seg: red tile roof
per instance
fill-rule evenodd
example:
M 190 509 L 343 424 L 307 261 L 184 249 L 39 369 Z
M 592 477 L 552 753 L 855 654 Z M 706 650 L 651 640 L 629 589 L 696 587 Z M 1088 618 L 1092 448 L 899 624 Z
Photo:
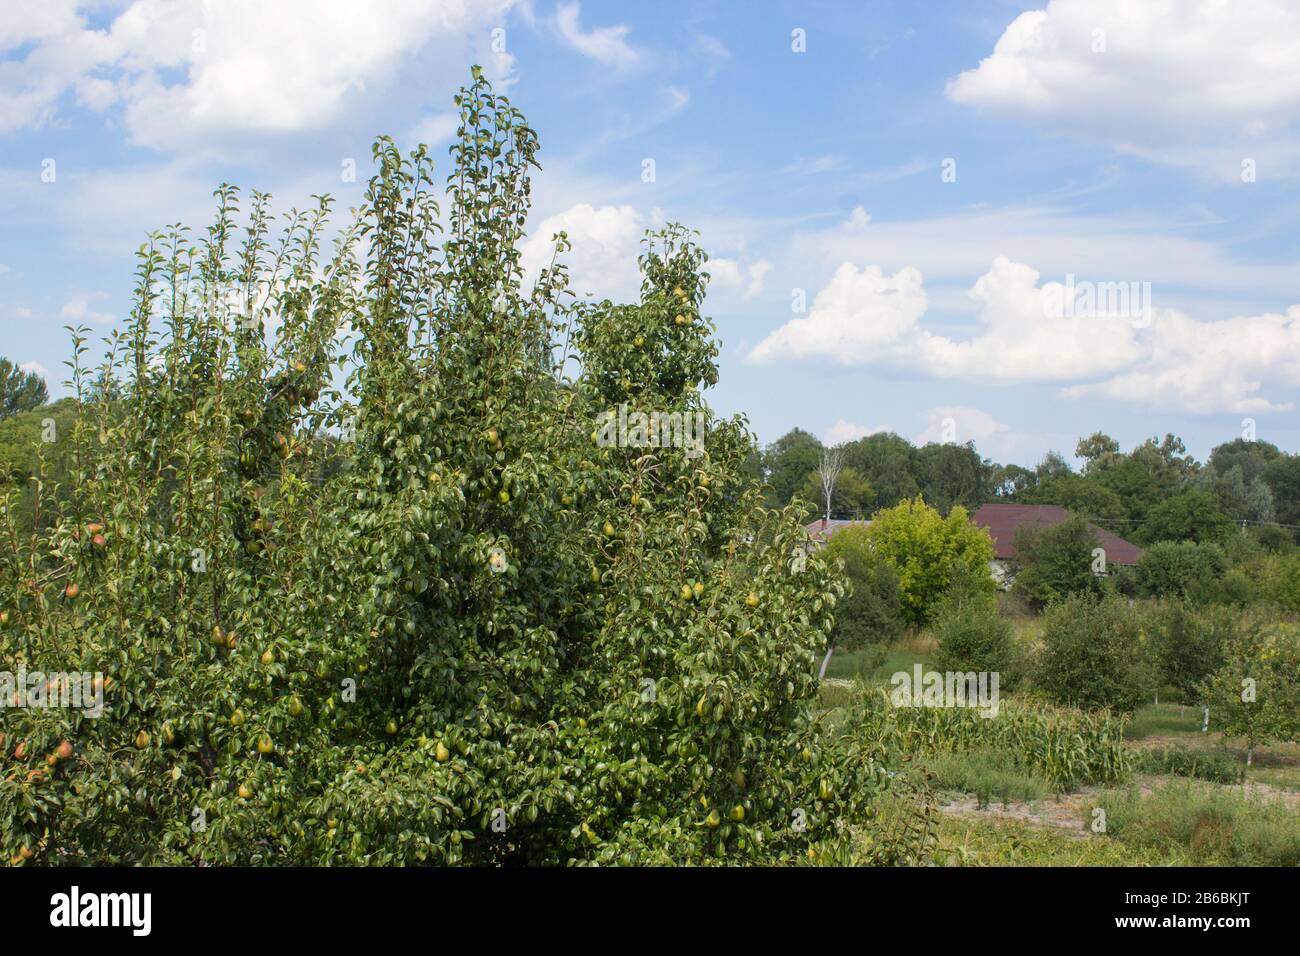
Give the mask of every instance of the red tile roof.
M 993 541 L 996 559 L 1015 560 L 1017 556 L 1014 540 L 1016 532 L 1023 527 L 1049 527 L 1062 523 L 1072 515 L 1067 509 L 1056 505 L 986 504 L 979 508 L 971 518 L 972 522 L 987 529 Z M 1099 539 L 1099 545 L 1104 549 L 1107 562 L 1120 565 L 1135 565 L 1142 552 L 1140 548 L 1095 525 L 1089 524 Z

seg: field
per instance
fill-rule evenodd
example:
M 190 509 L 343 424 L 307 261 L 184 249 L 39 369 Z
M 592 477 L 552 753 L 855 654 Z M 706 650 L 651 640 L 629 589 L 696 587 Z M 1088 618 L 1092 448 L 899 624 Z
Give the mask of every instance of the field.
M 1216 733 L 1201 733 L 1201 710 L 1162 700 L 1142 707 L 1125 722 L 1121 744 L 1126 770 L 1119 779 L 1059 787 L 1049 774 L 1011 749 L 943 740 L 932 753 L 904 747 L 913 758 L 903 772 L 930 784 L 938 811 L 933 861 L 950 866 L 1107 866 L 1300 865 L 1300 746 L 1286 743 L 1257 749 L 1252 766 L 1246 767 L 1244 743 Z M 924 633 L 910 636 L 889 649 L 835 655 L 829 666 L 820 701 L 828 713 L 847 708 L 872 686 L 885 686 L 891 673 L 931 663 L 932 641 Z M 1010 696 L 1002 704 L 1032 712 L 1044 706 Z

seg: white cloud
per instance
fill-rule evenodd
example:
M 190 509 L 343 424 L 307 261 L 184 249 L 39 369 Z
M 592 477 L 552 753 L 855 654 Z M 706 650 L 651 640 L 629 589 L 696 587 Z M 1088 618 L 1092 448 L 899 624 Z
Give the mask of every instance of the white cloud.
M 894 431 L 889 425 L 883 425 L 869 427 L 850 422 L 841 418 L 832 425 L 820 436 L 823 444 L 830 447 L 857 440 L 872 434 Z
M 788 358 L 829 357 L 844 365 L 865 364 L 877 360 L 883 350 L 890 351 L 919 334 L 919 320 L 925 311 L 927 303 L 920 271 L 907 266 L 890 277 L 875 265 L 860 270 L 846 261 L 836 272 L 830 283 L 817 294 L 809 315 L 792 320 L 768 335 L 749 355 L 751 361 L 761 363 Z
M 107 293 L 100 291 L 93 292 L 76 292 L 60 309 L 60 319 L 63 323 L 75 325 L 83 323 L 110 324 L 116 320 L 113 315 L 95 310 L 94 305 L 109 298 Z
M 351 0 L 229 0 L 225 2 L 135 0 L 103 30 L 89 28 L 80 8 L 89 4 L 51 3 L 47 14 L 28 11 L 0 29 L 0 50 L 32 45 L 23 58 L 0 64 L 0 130 L 43 123 L 53 115 L 64 92 L 74 89 L 81 104 L 100 111 L 122 102 L 127 126 L 136 142 L 166 148 L 188 145 L 195 137 L 224 132 L 293 132 L 324 127 L 350 112 L 356 112 L 420 52 L 438 69 L 460 73 L 474 52 L 473 36 L 480 44 L 515 0 L 436 0 L 426 3 L 389 3 L 380 16 L 361 15 Z M 496 71 L 510 72 L 510 57 L 488 60 Z
M 579 203 L 542 221 L 521 246 L 521 263 L 527 281 L 532 282 L 542 269 L 550 265 L 553 251 L 553 234 L 565 231 L 573 248 L 560 260 L 569 266 L 570 290 L 580 297 L 590 292 L 594 297 L 631 300 L 639 297 L 640 278 L 637 257 L 641 238 L 654 217 L 647 218 L 630 205 L 592 207 L 589 203 Z
M 1246 414 L 1292 410 L 1294 402 L 1275 402 L 1260 393 L 1267 383 L 1293 387 L 1300 386 L 1300 304 L 1283 313 L 1236 317 L 1216 322 L 1197 322 L 1181 312 L 1169 311 L 1158 314 L 1151 349 L 1139 367 L 1097 383 L 1078 385 L 1063 390 L 1071 397 L 1101 396 L 1146 407 L 1174 408 L 1197 413 L 1233 412 Z
M 927 426 L 916 438 L 914 443 L 920 445 L 949 442 L 963 444 L 973 441 L 981 450 L 996 436 L 1010 432 L 1010 426 L 996 421 L 991 414 L 975 408 L 962 406 L 942 406 L 930 409 L 927 413 Z
M 48 378 L 49 373 L 41 364 L 35 361 L 28 361 L 20 365 L 20 370 L 28 372 L 32 372 L 43 378 Z
M 1039 274 L 1030 267 L 999 256 L 968 293 L 978 307 L 978 326 L 964 339 L 934 333 L 920 324 L 928 305 L 920 271 L 907 266 L 891 276 L 874 265 L 860 270 L 846 262 L 816 297 L 808 317 L 794 319 L 769 334 L 747 357 L 759 364 L 792 358 L 824 358 L 846 365 L 884 365 L 941 378 L 994 383 L 1048 382 L 1060 384 L 1068 397 L 1097 396 L 1195 413 L 1288 411 L 1292 404 L 1273 401 L 1263 393 L 1266 386 L 1300 387 L 1300 304 L 1285 312 L 1200 322 L 1175 309 L 1152 308 L 1149 314 L 1126 315 L 1098 312 L 1060 314 L 1061 283 L 1039 284 Z M 971 435 L 989 424 L 971 415 Z
M 715 257 L 710 259 L 705 268 L 709 274 L 713 285 L 726 289 L 740 289 L 745 300 L 752 299 L 761 293 L 768 273 L 773 269 L 772 264 L 765 260 L 760 260 L 744 263 L 735 259 Z
M 579 24 L 580 6 L 579 2 L 571 2 L 558 7 L 554 20 L 557 31 L 567 44 L 584 55 L 599 62 L 621 69 L 636 65 L 640 59 L 640 54 L 625 42 L 630 28 L 624 25 L 596 28 L 584 32 Z
M 1292 0 L 1243 0 L 1239 2 L 1132 2 L 1128 0 L 1052 0 L 1045 9 L 1023 12 L 1004 30 L 991 55 L 947 83 L 946 94 L 956 102 L 1034 117 L 1062 130 L 1107 143 L 1121 150 L 1166 163 L 1198 167 L 1224 179 L 1239 177 L 1242 157 L 1258 157 L 1260 178 L 1277 173 L 1300 158 L 1300 13 Z
M 854 207 L 845 223 L 845 228 L 859 229 L 869 225 L 871 221 L 871 216 L 861 204 Z

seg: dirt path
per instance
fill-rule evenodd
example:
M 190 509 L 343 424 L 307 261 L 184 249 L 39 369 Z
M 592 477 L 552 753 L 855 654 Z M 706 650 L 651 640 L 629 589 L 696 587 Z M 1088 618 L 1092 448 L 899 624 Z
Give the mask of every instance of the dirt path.
M 1090 811 L 1095 804 L 1095 797 L 1104 791 L 1100 788 L 1089 786 L 1061 796 L 1059 800 L 1051 797 L 1030 803 L 1014 801 L 1005 806 L 995 800 L 984 809 L 980 809 L 976 797 L 969 795 L 941 802 L 939 806 L 940 811 L 953 817 L 975 819 L 1007 819 L 1055 830 L 1079 839 L 1089 836 Z M 1164 775 L 1141 776 L 1136 782 L 1141 796 L 1148 797 L 1159 788 L 1176 781 L 1207 789 L 1218 790 L 1229 789 L 1253 799 L 1267 802 L 1278 801 L 1300 813 L 1300 793 L 1261 783 L 1247 783 L 1243 785 L 1223 785 L 1194 779 Z

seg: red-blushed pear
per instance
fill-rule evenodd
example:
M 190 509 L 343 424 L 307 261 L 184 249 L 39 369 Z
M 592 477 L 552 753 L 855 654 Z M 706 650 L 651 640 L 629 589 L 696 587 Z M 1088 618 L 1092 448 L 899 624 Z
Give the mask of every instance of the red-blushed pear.
M 77 598 L 80 592 L 80 588 L 76 582 L 69 582 L 65 589 L 65 595 L 68 599 L 72 600 Z

